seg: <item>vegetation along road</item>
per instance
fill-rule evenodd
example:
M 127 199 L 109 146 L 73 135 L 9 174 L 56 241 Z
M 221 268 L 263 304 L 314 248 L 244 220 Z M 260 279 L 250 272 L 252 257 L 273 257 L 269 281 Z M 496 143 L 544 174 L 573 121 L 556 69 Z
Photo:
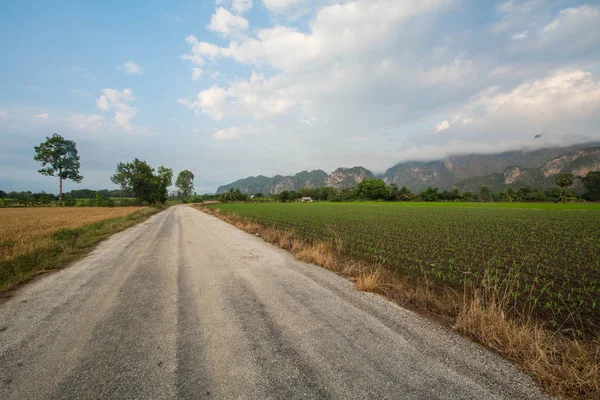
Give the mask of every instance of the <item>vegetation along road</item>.
M 540 392 L 523 373 L 490 352 L 374 295 L 356 291 L 351 283 L 322 268 L 295 260 L 290 254 L 220 220 L 186 206 L 174 206 L 123 232 L 116 234 L 74 265 L 16 289 L 0 306 L 0 399 L 85 399 L 90 398 L 149 399 L 172 398 L 475 398 L 542 398 Z

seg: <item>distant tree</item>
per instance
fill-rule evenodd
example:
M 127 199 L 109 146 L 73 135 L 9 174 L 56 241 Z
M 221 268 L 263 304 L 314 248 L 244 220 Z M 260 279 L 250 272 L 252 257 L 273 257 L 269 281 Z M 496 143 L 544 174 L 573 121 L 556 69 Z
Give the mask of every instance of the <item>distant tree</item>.
M 426 190 L 421 192 L 420 196 L 423 201 L 430 202 L 438 201 L 439 199 L 438 188 L 436 188 L 428 187 Z
M 323 187 L 322 195 L 324 196 L 323 200 L 332 201 L 336 199 L 338 195 L 338 189 L 333 187 L 325 187 L 324 189 Z
M 586 190 L 584 197 L 589 200 L 593 200 L 595 201 L 600 200 L 600 171 L 590 171 L 586 176 L 582 178 L 583 185 Z
M 222 202 L 248 201 L 249 197 L 247 193 L 242 193 L 239 188 L 230 188 L 228 192 L 222 193 L 216 196 L 216 199 Z M 213 200 L 207 195 L 203 196 L 204 200 Z
M 158 203 L 162 204 L 166 202 L 168 198 L 168 189 L 172 184 L 172 180 L 173 174 L 172 169 L 167 168 L 163 166 L 159 166 L 155 178 L 155 184 L 153 188 L 153 203 Z
M 296 200 L 301 197 L 300 193 L 299 193 L 295 191 L 289 191 L 285 190 L 280 193 L 279 192 L 279 197 L 280 201 L 285 202 L 292 202 Z
M 63 181 L 68 179 L 78 183 L 82 181 L 83 177 L 79 174 L 80 162 L 80 158 L 74 141 L 64 139 L 63 137 L 55 133 L 52 137 L 46 137 L 46 141 L 34 147 L 35 153 L 34 159 L 42 164 L 42 167 L 38 172 L 43 175 L 50 176 L 59 176 L 59 201 L 62 201 L 63 195 Z
M 387 200 L 390 196 L 390 191 L 384 181 L 380 179 L 374 178 L 369 178 L 371 179 L 366 179 L 360 182 L 356 188 L 356 192 L 358 197 L 362 199 L 373 200 Z
M 511 202 L 518 201 L 518 197 L 516 192 L 512 188 L 508 188 L 507 192 L 506 193 L 506 201 Z
M 398 198 L 399 201 L 410 201 L 414 198 L 414 194 L 405 186 L 404 186 L 400 189 L 399 193 Z
M 567 189 L 568 187 L 572 186 L 575 180 L 575 176 L 571 173 L 560 173 L 555 176 L 555 184 L 561 188 L 561 198 L 562 202 L 566 202 L 567 196 L 566 197 Z
M 389 200 L 392 201 L 399 201 L 399 194 L 400 190 L 397 185 L 398 184 L 393 183 L 389 185 Z
M 4 198 L 7 197 L 7 193 L 2 190 L 0 190 L 0 198 Z
M 260 192 L 256 193 L 254 195 L 255 198 L 264 198 L 264 194 Z
M 483 186 L 480 190 L 480 199 L 483 201 L 490 201 L 492 198 L 490 194 L 490 192 L 487 186 Z
M 335 196 L 335 201 L 346 202 L 353 201 L 357 200 L 357 192 L 355 188 L 343 188 L 338 191 L 337 196 Z
M 468 202 L 472 201 L 474 196 L 472 192 L 470 191 L 465 191 L 462 197 L 464 201 Z
M 178 175 L 175 185 L 179 190 L 181 194 L 183 203 L 187 203 L 189 197 L 193 191 L 194 187 L 193 183 L 194 175 L 191 171 L 187 170 L 182 170 Z
M 122 162 L 118 163 L 116 173 L 110 177 L 112 182 L 119 185 L 125 190 L 132 193 L 136 199 L 138 204 L 142 205 L 144 201 L 151 203 L 155 202 L 157 189 L 158 180 L 154 173 L 154 169 L 144 161 L 135 158 L 132 162 L 124 163 Z
M 315 191 L 313 188 L 307 187 L 302 187 L 299 192 L 301 197 L 309 197 L 314 198 L 315 196 Z

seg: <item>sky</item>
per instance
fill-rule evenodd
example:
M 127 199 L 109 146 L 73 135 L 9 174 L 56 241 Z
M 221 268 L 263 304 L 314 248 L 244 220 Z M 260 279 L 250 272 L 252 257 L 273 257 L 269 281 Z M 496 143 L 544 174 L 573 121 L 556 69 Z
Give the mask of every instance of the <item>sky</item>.
M 184 168 L 194 172 L 197 193 L 213 193 L 218 186 L 251 175 L 291 174 L 304 170 L 322 169 L 329 173 L 339 167 L 363 166 L 379 174 L 400 161 L 437 159 L 454 154 L 495 152 L 600 141 L 600 1 L 551 0 L 503 1 L 455 0 L 152 0 L 54 1 L 6 0 L 0 1 L 0 77 L 0 189 L 58 192 L 58 179 L 37 174 L 40 165 L 33 160 L 33 147 L 55 132 L 76 142 L 81 158 L 82 184 L 66 182 L 65 190 L 116 188 L 109 179 L 118 162 L 141 158 L 157 169 L 160 164 L 173 169 L 175 176 Z

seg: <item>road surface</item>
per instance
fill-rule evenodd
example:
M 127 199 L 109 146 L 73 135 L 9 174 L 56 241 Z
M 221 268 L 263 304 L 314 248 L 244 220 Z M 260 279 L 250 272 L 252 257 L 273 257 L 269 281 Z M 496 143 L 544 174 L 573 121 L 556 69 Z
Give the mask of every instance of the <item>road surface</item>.
M 58 272 L 49 274 L 19 288 L 0 304 L 0 398 L 7 399 L 332 399 L 541 398 L 539 391 L 524 374 L 487 351 L 379 297 L 355 291 L 351 283 L 322 268 L 297 261 L 290 254 L 217 219 L 186 206 L 172 207 L 143 223 L 111 237 L 83 259 Z

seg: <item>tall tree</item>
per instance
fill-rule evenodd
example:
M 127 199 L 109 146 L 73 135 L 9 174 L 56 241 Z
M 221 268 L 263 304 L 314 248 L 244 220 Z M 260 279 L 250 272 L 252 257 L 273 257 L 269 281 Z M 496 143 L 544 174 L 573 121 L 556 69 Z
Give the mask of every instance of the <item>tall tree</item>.
M 571 173 L 560 173 L 555 176 L 555 184 L 561 188 L 561 196 L 562 202 L 566 202 L 566 188 L 567 188 L 573 185 L 575 178 L 575 176 Z
M 34 147 L 35 153 L 34 159 L 42 164 L 42 167 L 38 172 L 43 175 L 50 176 L 59 176 L 59 201 L 62 201 L 63 195 L 63 181 L 68 179 L 78 183 L 82 181 L 83 177 L 79 174 L 80 162 L 80 158 L 74 141 L 64 139 L 62 136 L 55 133 L 50 137 L 46 137 L 46 141 Z
M 182 196 L 183 203 L 187 203 L 189 197 L 193 191 L 194 185 L 193 186 L 194 174 L 188 170 L 184 170 L 179 173 L 175 184 L 178 188 Z
M 154 169 L 144 161 L 135 158 L 132 162 L 124 163 L 122 162 L 118 163 L 116 173 L 110 177 L 112 182 L 121 186 L 124 190 L 133 193 L 139 205 L 146 201 L 150 203 L 154 203 L 154 196 L 157 184 L 157 179 L 154 173 Z
M 168 189 L 172 184 L 172 180 L 173 174 L 172 169 L 167 168 L 163 166 L 160 166 L 157 171 L 156 180 L 156 185 L 154 195 L 155 202 L 161 203 L 165 203 L 168 198 Z

